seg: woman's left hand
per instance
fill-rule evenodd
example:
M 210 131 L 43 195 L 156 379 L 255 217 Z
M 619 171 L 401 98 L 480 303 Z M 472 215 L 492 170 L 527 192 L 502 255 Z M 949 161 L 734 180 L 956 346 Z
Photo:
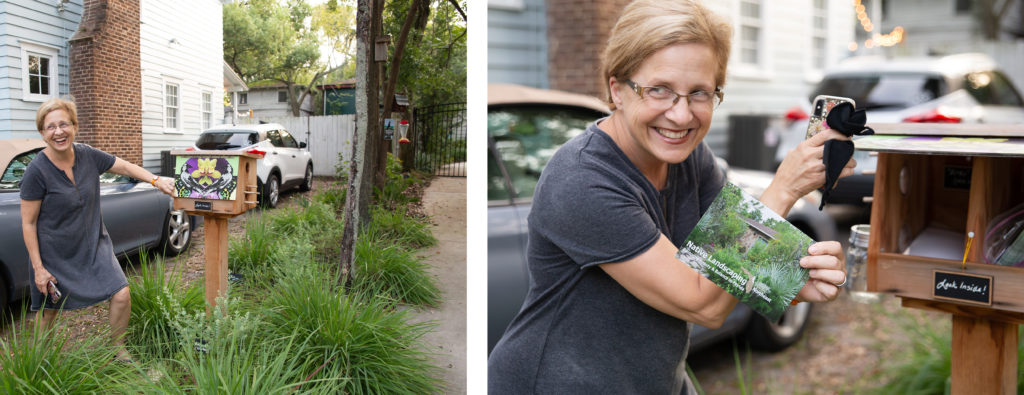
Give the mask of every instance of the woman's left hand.
M 174 181 L 170 178 L 164 177 L 160 177 L 154 182 L 154 186 L 155 186 L 162 192 L 173 197 L 174 195 Z
M 827 302 L 835 299 L 839 293 L 839 284 L 843 284 L 846 280 L 846 274 L 844 268 L 844 256 L 841 245 L 838 241 L 816 242 L 808 248 L 809 256 L 803 257 L 800 261 L 801 267 L 808 269 L 811 277 L 797 295 L 798 300 L 808 302 Z

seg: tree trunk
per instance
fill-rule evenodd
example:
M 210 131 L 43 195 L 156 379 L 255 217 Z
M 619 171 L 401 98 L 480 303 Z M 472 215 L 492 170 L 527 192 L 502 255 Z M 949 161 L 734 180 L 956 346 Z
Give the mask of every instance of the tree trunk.
M 339 282 L 347 289 L 351 286 L 354 269 L 354 250 L 359 229 L 367 222 L 370 199 L 372 192 L 372 165 L 375 151 L 372 142 L 380 140 L 378 108 L 378 82 L 379 76 L 374 61 L 374 39 L 379 31 L 383 4 L 381 0 L 358 0 L 357 11 L 357 80 L 364 82 L 357 85 L 356 92 L 357 130 L 353 137 L 352 147 L 353 151 L 349 165 L 347 194 L 344 213 L 345 226 L 341 243 L 340 270 Z
M 422 5 L 422 0 L 410 0 L 410 4 L 397 42 L 388 69 L 388 76 L 384 91 L 382 120 L 391 117 L 393 100 L 402 58 L 407 40 L 413 24 Z M 390 146 L 381 148 L 378 158 L 375 181 L 375 185 L 379 188 L 383 188 L 386 178 L 385 172 L 387 152 L 390 151 Z

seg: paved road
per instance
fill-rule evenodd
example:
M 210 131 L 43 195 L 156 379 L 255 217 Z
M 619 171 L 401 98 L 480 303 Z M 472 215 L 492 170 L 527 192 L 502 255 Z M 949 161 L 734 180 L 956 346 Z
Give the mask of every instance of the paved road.
M 421 311 L 417 315 L 417 320 L 429 320 L 437 323 L 437 327 L 424 338 L 428 351 L 434 354 L 435 365 L 440 367 L 445 384 L 444 394 L 465 394 L 467 370 L 466 357 L 466 242 L 467 238 L 466 205 L 466 177 L 436 177 L 424 191 L 423 202 L 425 211 L 431 218 L 433 235 L 438 239 L 438 244 L 419 253 L 429 267 L 430 273 L 436 277 L 438 285 L 442 292 L 443 301 L 439 308 Z

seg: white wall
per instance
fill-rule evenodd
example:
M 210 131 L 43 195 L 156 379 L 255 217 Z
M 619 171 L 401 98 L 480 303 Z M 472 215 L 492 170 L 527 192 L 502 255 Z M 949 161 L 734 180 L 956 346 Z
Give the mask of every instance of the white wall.
M 761 67 L 745 67 L 739 64 L 740 0 L 705 1 L 707 6 L 730 20 L 734 25 L 733 48 L 726 80 L 724 101 L 714 113 L 711 130 L 705 139 L 716 155 L 727 157 L 728 123 L 730 114 L 749 114 L 768 115 L 780 119 L 787 110 L 807 100 L 806 96 L 821 77 L 821 71 L 811 67 L 811 52 L 812 0 L 762 0 L 764 42 L 762 47 L 763 53 L 763 63 Z M 837 63 L 848 55 L 847 46 L 854 36 L 855 11 L 850 1 L 828 1 L 826 68 Z
M 140 42 L 142 77 L 142 104 L 143 161 L 145 167 L 151 170 L 158 170 L 160 165 L 160 151 L 189 146 L 202 130 L 201 97 L 203 91 L 211 92 L 211 125 L 223 123 L 223 79 L 222 4 L 217 0 L 189 0 L 181 2 L 172 2 L 156 0 L 140 0 Z M 179 84 L 179 127 L 176 131 L 164 128 L 164 81 L 172 81 Z
M 46 2 L 35 0 L 0 0 L 0 139 L 11 138 L 40 138 L 35 125 L 35 113 L 42 101 L 23 100 L 22 63 L 22 48 L 26 45 L 37 45 L 57 52 L 57 90 L 52 92 L 52 97 L 68 94 L 68 40 L 77 28 L 83 12 L 82 0 L 73 0 L 64 4 L 63 10 L 59 9 L 55 2 Z
M 352 150 L 351 145 L 355 129 L 355 115 L 339 115 L 303 117 L 265 117 L 254 119 L 244 118 L 242 123 L 257 123 L 261 121 L 281 124 L 298 142 L 306 142 L 313 159 L 314 175 L 321 176 L 336 176 L 335 170 L 336 166 L 349 158 Z M 339 158 L 339 154 L 344 155 L 343 159 Z

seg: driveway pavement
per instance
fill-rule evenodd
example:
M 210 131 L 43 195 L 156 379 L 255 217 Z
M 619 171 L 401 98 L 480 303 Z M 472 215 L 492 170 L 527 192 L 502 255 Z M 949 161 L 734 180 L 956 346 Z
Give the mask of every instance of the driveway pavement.
M 439 242 L 433 247 L 422 250 L 419 254 L 424 260 L 442 292 L 442 303 L 438 308 L 422 310 L 416 313 L 416 321 L 435 321 L 437 328 L 423 337 L 428 351 L 433 354 L 435 365 L 440 367 L 444 382 L 444 394 L 465 394 L 467 370 L 466 359 L 466 242 L 467 238 L 466 205 L 466 177 L 436 177 L 425 190 L 423 196 L 424 211 L 431 217 L 433 235 Z

